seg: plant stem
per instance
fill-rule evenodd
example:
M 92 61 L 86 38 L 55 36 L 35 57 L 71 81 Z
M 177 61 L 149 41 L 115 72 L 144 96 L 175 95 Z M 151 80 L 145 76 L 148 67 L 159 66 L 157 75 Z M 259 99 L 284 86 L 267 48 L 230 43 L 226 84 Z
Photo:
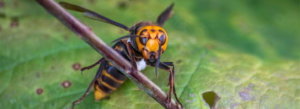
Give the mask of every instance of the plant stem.
M 53 15 L 58 19 L 70 29 L 77 34 L 77 35 L 91 46 L 109 61 L 125 75 L 136 84 L 150 96 L 156 100 L 158 102 L 164 107 L 168 109 L 174 109 L 178 107 L 172 99 L 171 103 L 167 103 L 166 99 L 167 97 L 165 93 L 155 84 L 142 73 L 140 72 L 132 72 L 132 65 L 125 59 L 114 50 L 102 41 L 98 36 L 94 34 L 90 28 L 83 24 L 69 13 L 63 8 L 53 0 L 37 0 L 38 4 L 39 2 L 47 11 Z

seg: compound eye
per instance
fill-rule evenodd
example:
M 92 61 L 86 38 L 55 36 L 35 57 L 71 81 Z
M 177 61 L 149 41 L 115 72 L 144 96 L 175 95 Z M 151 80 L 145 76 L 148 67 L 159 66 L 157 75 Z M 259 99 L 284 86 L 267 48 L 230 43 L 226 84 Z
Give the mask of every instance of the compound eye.
M 161 43 L 162 46 L 166 41 L 166 37 L 164 33 L 159 37 L 159 39 Z
M 146 37 L 141 37 L 139 38 L 141 43 L 144 45 L 146 45 L 146 44 L 148 40 L 148 38 Z

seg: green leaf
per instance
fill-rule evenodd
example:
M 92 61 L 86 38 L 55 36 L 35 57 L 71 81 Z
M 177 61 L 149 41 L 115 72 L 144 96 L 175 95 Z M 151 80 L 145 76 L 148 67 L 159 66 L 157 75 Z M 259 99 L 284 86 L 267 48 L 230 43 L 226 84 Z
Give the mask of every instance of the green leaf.
M 149 1 L 138 1 L 132 0 L 122 1 L 112 0 L 103 2 L 94 0 L 85 1 L 79 0 L 73 0 L 68 2 L 89 8 L 123 24 L 130 26 L 138 21 L 145 20 L 155 21 L 160 12 L 173 2 L 175 3 L 174 16 L 166 23 L 164 27 L 168 33 L 169 39 L 168 47 L 161 60 L 175 62 L 176 70 L 175 81 L 177 94 L 186 109 L 209 109 L 209 104 L 216 103 L 214 108 L 223 109 L 234 109 L 239 108 L 253 109 L 262 108 L 295 109 L 300 106 L 300 54 L 299 50 L 300 44 L 300 26 L 299 1 L 292 0 L 288 1 L 272 1 L 268 0 L 242 1 L 237 0 L 223 1 L 219 0 L 207 1 L 192 0 L 188 2 L 180 0 L 172 1 L 161 1 L 157 0 Z M 0 3 L 0 19 L 0 108 L 41 108 L 49 109 L 70 107 L 72 102 L 80 97 L 85 91 L 95 74 L 97 68 L 86 71 L 82 74 L 72 66 L 77 65 L 88 66 L 102 57 L 90 47 L 34 1 L 5 0 Z M 163 108 L 155 101 L 128 79 L 119 89 L 111 94 L 109 98 L 95 103 L 93 91 L 75 108 L 98 108 L 139 109 L 147 108 L 152 109 Z M 128 33 L 114 26 L 88 19 L 77 13 L 71 13 L 86 24 L 102 39 L 107 43 Z M 159 78 L 155 78 L 154 67 L 148 67 L 143 72 L 166 92 L 170 89 L 167 85 L 169 75 L 167 71 L 159 70 Z M 68 80 L 72 86 L 65 88 L 61 85 Z M 213 101 L 219 97 L 218 101 Z M 207 105 L 206 101 L 210 101 Z

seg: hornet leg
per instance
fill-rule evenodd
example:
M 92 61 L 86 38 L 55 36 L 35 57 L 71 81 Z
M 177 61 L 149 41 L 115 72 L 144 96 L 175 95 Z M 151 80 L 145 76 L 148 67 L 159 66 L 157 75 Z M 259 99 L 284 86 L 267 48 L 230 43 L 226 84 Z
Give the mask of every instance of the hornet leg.
M 72 103 L 72 105 L 71 109 L 74 109 L 75 105 L 80 103 L 89 93 L 90 90 L 92 86 L 95 82 L 97 78 L 101 75 L 102 71 L 104 68 L 104 63 L 103 62 L 104 58 L 101 59 L 97 62 L 101 63 L 100 66 L 100 68 L 99 68 L 97 73 L 94 78 L 91 82 L 83 95 L 78 99 Z
M 95 63 L 89 66 L 81 68 L 80 71 L 83 72 L 84 70 L 88 70 L 92 68 L 101 63 L 102 60 L 103 62 L 104 58 L 102 58 Z
M 169 81 L 169 85 L 170 87 L 169 92 L 167 98 L 167 102 L 171 102 L 171 95 L 173 91 L 173 94 L 176 100 L 176 103 L 179 104 L 180 108 L 184 108 L 183 107 L 176 94 L 175 85 L 174 86 L 175 72 L 175 67 L 173 63 L 174 62 L 160 62 L 159 64 L 159 68 L 166 70 L 170 72 Z M 171 68 L 168 66 L 172 66 L 173 67 L 171 71 Z
M 179 100 L 176 93 L 175 83 L 174 85 L 174 81 L 173 84 L 173 93 L 176 100 L 176 104 L 177 103 L 181 106 L 179 107 L 183 107 L 183 106 Z M 170 66 L 174 67 L 172 69 L 173 75 L 172 79 L 173 78 L 173 81 L 176 79 L 175 78 L 175 64 L 174 66 L 173 62 L 162 62 L 165 64 L 169 66 Z M 171 79 L 169 79 L 169 83 L 170 81 Z M 170 74 L 170 76 L 171 76 L 171 75 Z
M 132 46 L 130 42 L 127 42 L 126 45 L 128 51 L 131 59 L 130 59 L 133 66 L 133 71 L 131 72 L 136 73 L 138 72 L 136 71 L 138 71 L 136 62 L 135 57 L 134 50 L 133 52 Z

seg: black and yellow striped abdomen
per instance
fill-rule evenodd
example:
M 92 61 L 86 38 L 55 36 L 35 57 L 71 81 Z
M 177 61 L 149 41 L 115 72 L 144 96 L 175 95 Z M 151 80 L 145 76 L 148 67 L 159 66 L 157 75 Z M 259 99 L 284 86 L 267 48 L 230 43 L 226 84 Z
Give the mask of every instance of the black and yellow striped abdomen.
M 97 78 L 94 84 L 94 92 L 95 100 L 99 100 L 107 96 L 113 91 L 117 89 L 121 84 L 123 84 L 127 77 L 121 73 L 118 69 L 111 65 L 108 61 L 104 60 L 100 65 L 100 69 L 97 73 L 101 73 L 100 74 Z M 129 60 L 128 55 L 125 44 L 121 41 L 119 41 L 113 46 L 113 50 L 114 49 L 126 59 Z M 102 66 L 103 68 L 102 70 L 101 68 Z

